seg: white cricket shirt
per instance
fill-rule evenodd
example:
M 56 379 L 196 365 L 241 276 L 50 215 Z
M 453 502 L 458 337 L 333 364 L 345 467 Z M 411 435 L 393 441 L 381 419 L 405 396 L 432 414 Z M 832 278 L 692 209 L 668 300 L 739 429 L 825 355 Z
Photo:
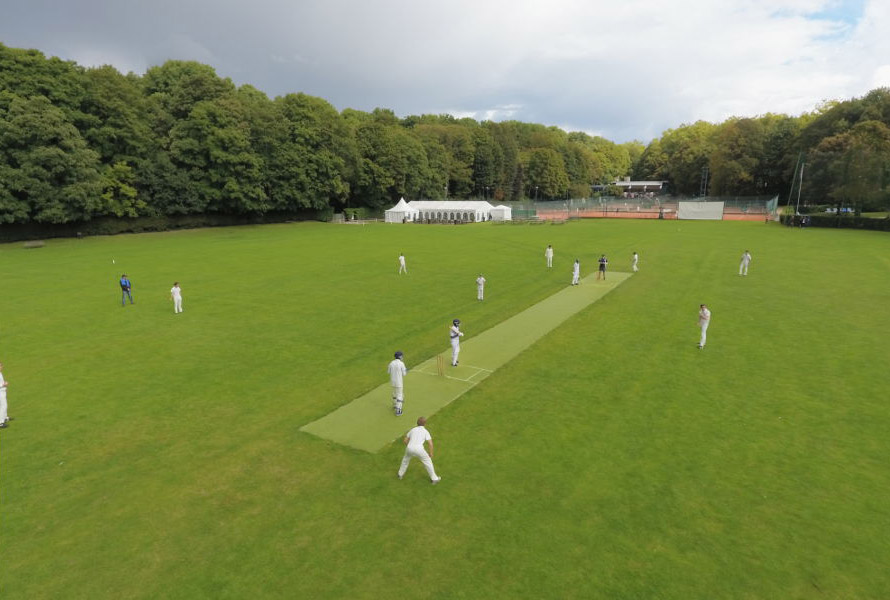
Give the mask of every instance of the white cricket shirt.
M 387 369 L 391 379 L 391 385 L 395 387 L 403 387 L 403 376 L 407 374 L 407 369 L 403 362 L 399 359 L 394 359 L 389 364 Z
M 409 447 L 422 448 L 424 443 L 425 442 L 432 439 L 430 434 L 424 426 L 416 426 L 407 432 L 408 441 L 407 446 Z
M 178 299 L 181 298 L 181 288 L 178 286 L 174 286 L 171 290 L 171 294 L 174 299 Z

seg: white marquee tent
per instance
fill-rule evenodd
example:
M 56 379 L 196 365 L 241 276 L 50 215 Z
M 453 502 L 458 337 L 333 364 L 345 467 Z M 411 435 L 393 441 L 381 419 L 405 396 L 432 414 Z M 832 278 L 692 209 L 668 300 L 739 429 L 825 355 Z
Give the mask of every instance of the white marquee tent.
M 499 205 L 492 208 L 491 213 L 493 221 L 507 221 L 512 220 L 512 210 L 510 207 L 503 205 Z
M 418 214 L 417 219 L 422 221 L 443 222 L 481 222 L 491 220 L 494 207 L 486 201 L 454 200 L 433 201 L 421 200 L 408 203 L 411 208 L 417 210 Z
M 385 211 L 385 222 L 390 223 L 397 223 L 410 222 L 414 221 L 417 216 L 418 211 L 410 206 L 402 197 L 399 201 L 394 207 Z

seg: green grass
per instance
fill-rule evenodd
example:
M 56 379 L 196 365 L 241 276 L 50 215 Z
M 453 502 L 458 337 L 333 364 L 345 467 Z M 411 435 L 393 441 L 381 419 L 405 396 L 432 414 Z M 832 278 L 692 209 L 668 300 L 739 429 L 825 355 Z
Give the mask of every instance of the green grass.
M 419 598 L 884 598 L 890 586 L 890 451 L 887 359 L 890 351 L 890 236 L 876 232 L 792 229 L 747 222 L 633 222 L 602 220 L 555 227 L 282 225 L 54 241 L 41 250 L 0 245 L 0 356 L 9 387 L 11 427 L 0 432 L 0 538 L 3 598 L 380 598 L 398 594 Z M 432 487 L 416 462 L 401 483 L 394 476 L 403 450 L 397 443 L 373 455 L 315 438 L 298 430 L 382 383 L 393 350 L 404 350 L 409 366 L 444 349 L 442 330 L 457 315 L 467 331 L 481 332 L 560 290 L 570 282 L 570 261 L 578 255 L 587 274 L 602 251 L 617 270 L 628 270 L 631 251 L 640 251 L 641 272 L 536 343 L 430 420 L 442 485 Z M 713 312 L 707 350 L 697 351 L 696 311 L 705 301 Z M 132 278 L 137 305 L 121 308 L 116 281 L 122 271 Z M 167 293 L 175 279 L 182 283 L 185 313 L 175 316 Z M 736 276 L 739 255 L 747 247 L 754 257 L 748 278 Z M 485 303 L 476 302 L 474 279 L 481 270 L 487 279 Z M 543 268 L 546 243 L 556 249 L 555 269 Z M 399 251 L 408 257 L 409 277 L 396 275 Z

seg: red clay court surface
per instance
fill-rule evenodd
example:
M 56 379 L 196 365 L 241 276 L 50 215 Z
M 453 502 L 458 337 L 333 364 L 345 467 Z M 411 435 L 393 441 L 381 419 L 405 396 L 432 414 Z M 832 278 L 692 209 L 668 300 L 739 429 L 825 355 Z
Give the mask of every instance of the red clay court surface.
M 538 210 L 536 214 L 538 220 L 552 220 L 561 221 L 570 218 L 614 218 L 637 219 L 658 219 L 660 212 L 648 210 L 644 211 L 613 209 L 606 210 L 596 209 L 582 210 L 578 209 L 570 211 L 564 210 L 556 210 L 550 211 Z M 743 221 L 765 221 L 768 215 L 764 213 L 746 213 L 730 208 L 724 210 L 722 220 Z M 677 220 L 676 210 L 663 212 L 663 220 Z

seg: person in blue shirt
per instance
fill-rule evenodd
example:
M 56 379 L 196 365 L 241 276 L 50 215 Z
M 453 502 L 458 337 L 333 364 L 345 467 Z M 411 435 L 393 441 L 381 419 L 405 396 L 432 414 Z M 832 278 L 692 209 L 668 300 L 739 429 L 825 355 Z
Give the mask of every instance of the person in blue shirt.
M 131 304 L 135 303 L 134 302 L 131 292 L 131 283 L 126 274 L 122 274 L 120 281 L 120 285 L 122 293 L 122 297 L 121 301 L 123 306 L 125 306 L 125 299 L 129 298 Z
M 606 271 L 608 263 L 608 260 L 605 255 L 600 255 L 602 256 L 598 259 L 599 267 L 597 274 L 597 280 L 600 280 L 601 276 L 604 281 L 606 278 Z

